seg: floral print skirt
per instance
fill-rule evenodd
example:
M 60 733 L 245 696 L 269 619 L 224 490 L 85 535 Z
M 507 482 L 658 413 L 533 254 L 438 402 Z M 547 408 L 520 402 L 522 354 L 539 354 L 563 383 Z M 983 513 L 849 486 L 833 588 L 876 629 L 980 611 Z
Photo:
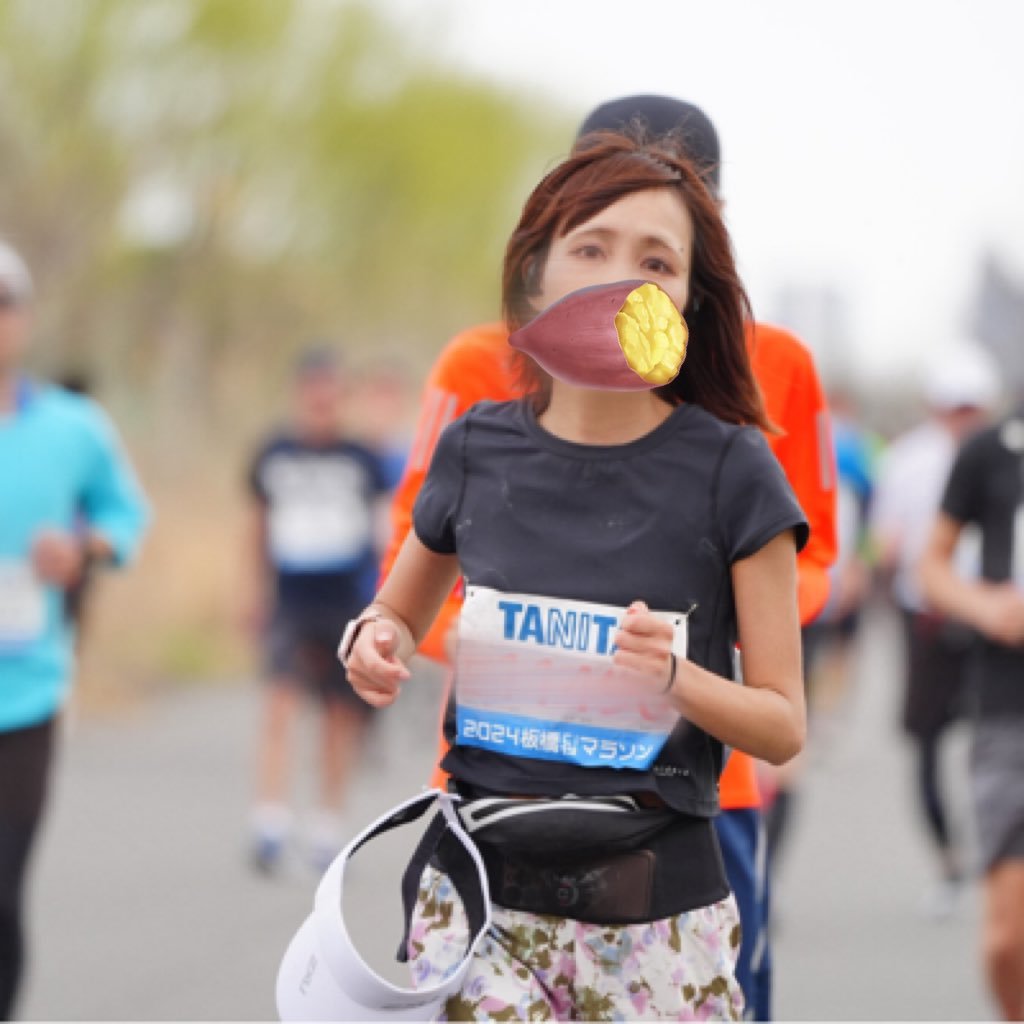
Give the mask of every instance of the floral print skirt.
M 439 1019 L 453 1021 L 517 1021 L 740 1020 L 743 1014 L 743 996 L 733 974 L 740 942 L 740 924 L 732 895 L 718 903 L 646 924 L 607 926 L 493 907 L 492 926 L 476 950 L 473 963 L 459 992 L 448 1000 Z M 468 944 L 468 925 L 460 899 L 447 876 L 429 867 L 422 877 L 409 940 L 409 957 L 415 986 L 435 985 L 456 968 Z

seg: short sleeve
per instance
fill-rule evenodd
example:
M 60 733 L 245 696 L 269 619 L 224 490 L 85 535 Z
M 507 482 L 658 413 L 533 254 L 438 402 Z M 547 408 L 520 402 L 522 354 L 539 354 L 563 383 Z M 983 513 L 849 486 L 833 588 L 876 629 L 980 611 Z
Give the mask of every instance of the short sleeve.
M 466 433 L 465 419 L 461 418 L 445 427 L 440 435 L 427 473 L 413 508 L 413 526 L 420 541 L 428 548 L 438 554 L 455 554 L 455 525 L 457 509 L 462 491 L 464 474 L 463 455 Z
M 803 548 L 809 537 L 808 522 L 781 467 L 760 431 L 751 427 L 740 429 L 729 441 L 721 459 L 715 490 L 716 517 L 720 525 L 729 564 L 753 555 L 777 535 L 787 530 L 794 530 L 797 552 Z
M 150 509 L 137 476 L 112 422 L 99 406 L 90 404 L 94 451 L 81 497 L 82 507 L 90 527 L 105 538 L 113 550 L 115 564 L 122 565 L 133 559 L 150 521 Z
M 956 455 L 946 484 L 941 503 L 941 511 L 958 522 L 965 523 L 977 521 L 979 514 L 978 501 L 984 492 L 981 483 L 984 475 L 986 442 L 988 435 L 983 434 L 970 439 Z
M 361 453 L 368 472 L 374 497 L 379 497 L 389 494 L 392 489 L 394 481 L 388 467 L 386 455 L 382 448 L 373 449 L 363 448 Z

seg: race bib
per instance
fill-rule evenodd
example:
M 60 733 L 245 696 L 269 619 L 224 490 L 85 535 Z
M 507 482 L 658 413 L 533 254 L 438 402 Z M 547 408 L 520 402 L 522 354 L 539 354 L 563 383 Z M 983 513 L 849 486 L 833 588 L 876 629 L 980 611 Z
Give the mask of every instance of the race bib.
M 470 586 L 459 619 L 455 690 L 457 743 L 517 756 L 582 765 L 644 770 L 653 763 L 680 716 L 668 699 L 613 663 L 614 638 L 626 608 L 520 594 Z M 674 625 L 673 651 L 679 659 L 687 655 L 687 613 L 656 612 Z
M 328 571 L 344 569 L 364 557 L 373 540 L 373 513 L 366 496 L 366 473 L 359 463 L 343 454 L 319 455 L 281 453 L 269 459 L 264 470 L 264 482 L 270 497 L 269 526 L 269 547 L 274 566 L 285 571 Z
M 350 496 L 332 504 L 293 501 L 283 508 L 275 509 L 270 520 L 270 546 L 274 563 L 281 568 L 299 570 L 322 570 L 350 564 L 364 554 L 372 538 L 372 522 L 369 510 L 354 497 Z
M 27 561 L 0 561 L 0 653 L 13 653 L 28 647 L 40 638 L 46 627 L 46 593 Z

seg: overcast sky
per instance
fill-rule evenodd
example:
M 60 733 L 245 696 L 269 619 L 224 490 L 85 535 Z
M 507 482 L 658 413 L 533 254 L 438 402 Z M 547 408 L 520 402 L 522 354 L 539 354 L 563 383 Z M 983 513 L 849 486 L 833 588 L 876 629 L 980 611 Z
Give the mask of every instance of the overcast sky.
M 759 317 L 778 317 L 780 288 L 838 288 L 848 307 L 849 343 L 856 370 L 871 377 L 891 368 L 904 374 L 962 330 L 977 278 L 978 253 L 992 245 L 1015 274 L 1024 274 L 1024 2 L 1014 0 L 531 0 L 375 0 L 377 9 L 390 10 L 437 56 L 581 116 L 604 98 L 635 92 L 668 92 L 700 104 L 717 124 L 723 147 L 723 192 L 742 271 Z

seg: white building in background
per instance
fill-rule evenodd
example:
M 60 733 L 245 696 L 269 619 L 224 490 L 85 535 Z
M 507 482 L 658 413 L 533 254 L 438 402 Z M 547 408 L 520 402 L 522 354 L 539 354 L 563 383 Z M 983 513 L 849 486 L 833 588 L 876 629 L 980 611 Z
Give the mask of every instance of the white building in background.
M 833 285 L 792 284 L 779 289 L 772 305 L 772 321 L 792 330 L 812 351 L 824 386 L 830 390 L 836 387 L 855 388 L 859 378 L 849 306 L 846 295 Z

